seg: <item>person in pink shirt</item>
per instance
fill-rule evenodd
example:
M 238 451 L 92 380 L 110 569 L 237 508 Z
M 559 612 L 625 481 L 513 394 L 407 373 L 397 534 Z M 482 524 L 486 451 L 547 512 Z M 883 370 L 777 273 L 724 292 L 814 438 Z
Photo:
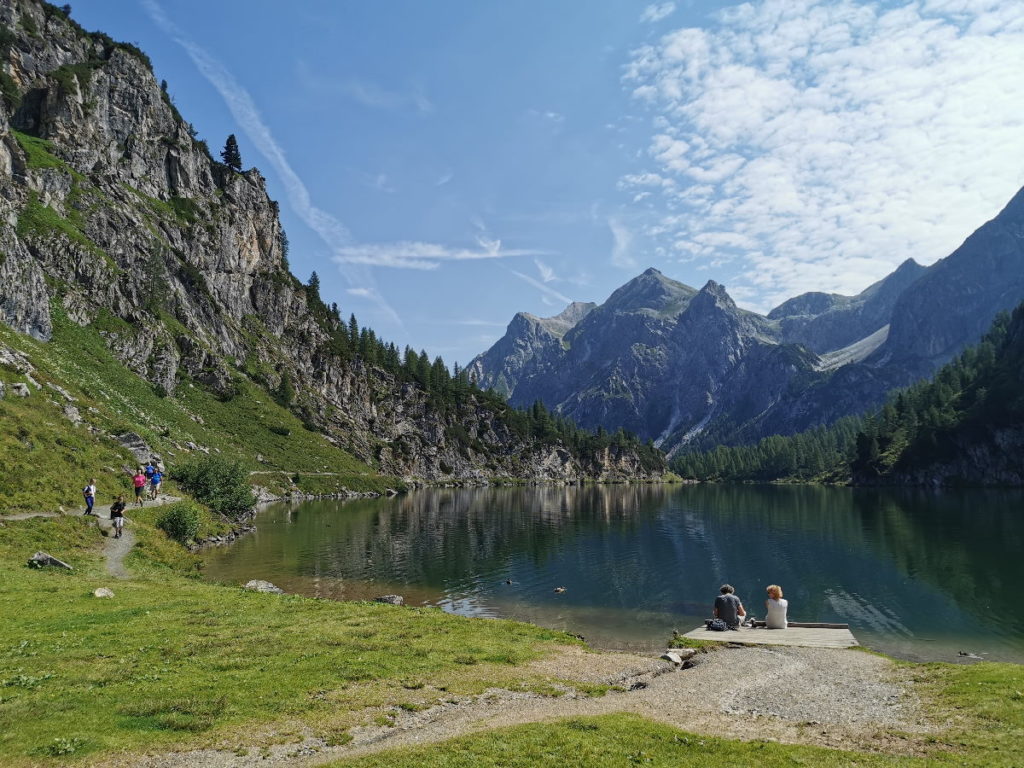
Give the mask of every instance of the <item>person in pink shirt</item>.
M 144 502 L 144 491 L 147 483 L 147 479 L 142 469 L 137 469 L 132 479 L 135 493 L 135 498 L 138 506 L 143 506 Z

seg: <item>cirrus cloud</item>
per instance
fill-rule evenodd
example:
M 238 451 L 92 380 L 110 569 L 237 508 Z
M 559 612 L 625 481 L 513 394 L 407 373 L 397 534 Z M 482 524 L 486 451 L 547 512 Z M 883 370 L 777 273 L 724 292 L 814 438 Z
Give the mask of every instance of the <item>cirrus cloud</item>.
M 657 193 L 664 207 L 662 219 L 648 231 L 684 260 L 737 261 L 745 268 L 736 289 L 762 310 L 795 293 L 811 289 L 856 292 L 910 256 L 928 264 L 952 251 L 968 233 L 996 213 L 1024 181 L 1024 0 L 928 0 L 898 4 L 841 0 L 765 0 L 724 9 L 707 28 L 680 28 L 633 52 L 623 79 L 635 98 L 651 111 L 655 128 L 647 149 L 652 167 L 621 178 L 620 188 L 641 195 Z

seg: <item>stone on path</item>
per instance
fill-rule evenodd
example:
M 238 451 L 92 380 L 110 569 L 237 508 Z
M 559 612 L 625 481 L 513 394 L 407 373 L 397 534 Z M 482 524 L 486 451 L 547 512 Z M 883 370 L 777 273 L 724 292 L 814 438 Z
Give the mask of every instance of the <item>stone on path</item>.
M 262 580 L 251 580 L 242 587 L 246 590 L 258 592 L 280 594 L 284 594 L 285 591 L 268 581 Z
M 404 605 L 404 598 L 399 595 L 384 595 L 374 598 L 375 602 L 385 603 L 400 606 Z
M 28 566 L 39 568 L 47 566 L 60 567 L 73 570 L 72 566 L 56 558 L 45 552 L 37 551 L 28 562 Z
M 101 587 L 96 589 L 93 593 L 94 596 L 98 598 L 112 598 L 115 596 L 113 591 L 105 587 Z
M 683 662 L 691 658 L 696 654 L 696 650 L 691 648 L 673 648 L 666 651 L 660 658 L 670 662 L 678 666 L 683 664 Z

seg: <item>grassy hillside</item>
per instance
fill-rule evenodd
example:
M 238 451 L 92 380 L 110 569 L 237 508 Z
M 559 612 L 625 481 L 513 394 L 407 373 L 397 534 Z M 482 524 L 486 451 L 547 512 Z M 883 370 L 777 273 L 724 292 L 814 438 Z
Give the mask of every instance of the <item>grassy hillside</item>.
M 42 387 L 23 399 L 13 394 L 11 384 L 28 381 L 24 374 L 0 363 L 0 377 L 9 392 L 0 402 L 0 467 L 0 513 L 19 510 L 48 511 L 62 505 L 71 510 L 81 504 L 80 489 L 89 477 L 98 477 L 102 503 L 117 489 L 128 491 L 128 479 L 122 468 L 136 462 L 111 436 L 134 431 L 165 458 L 173 481 L 175 463 L 189 455 L 188 441 L 242 462 L 251 471 L 259 471 L 257 482 L 278 491 L 289 488 L 293 475 L 299 475 L 299 488 L 325 493 L 341 490 L 372 491 L 403 487 L 399 479 L 379 476 L 375 470 L 303 426 L 302 422 L 239 371 L 235 377 L 237 394 L 229 400 L 219 399 L 206 388 L 185 382 L 174 398 L 167 398 L 118 362 L 107 349 L 100 334 L 124 332 L 123 322 L 105 315 L 85 329 L 68 320 L 61 307 L 54 306 L 54 338 L 47 344 L 17 333 L 0 323 L 0 344 L 24 354 L 36 370 L 31 375 Z M 67 404 L 76 407 L 85 423 L 74 426 L 62 411 Z M 64 389 L 74 400 L 70 402 L 50 384 Z M 329 473 L 304 478 L 302 473 Z

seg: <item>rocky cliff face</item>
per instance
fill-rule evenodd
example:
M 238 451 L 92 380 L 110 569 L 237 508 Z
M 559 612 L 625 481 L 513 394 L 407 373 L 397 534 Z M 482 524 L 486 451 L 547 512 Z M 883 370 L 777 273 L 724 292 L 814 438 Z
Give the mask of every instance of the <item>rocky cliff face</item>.
M 123 364 L 173 396 L 181 381 L 197 382 L 229 398 L 234 378 L 245 374 L 270 389 L 288 375 L 296 391 L 296 409 L 335 440 L 386 473 L 424 478 L 508 475 L 565 479 L 649 474 L 628 451 L 580 457 L 562 445 L 541 445 L 512 433 L 499 416 L 471 397 L 454 413 L 440 414 L 420 387 L 399 382 L 379 368 L 337 358 L 330 350 L 331 323 L 312 312 L 306 290 L 290 275 L 285 264 L 277 210 L 258 171 L 235 172 L 213 160 L 156 82 L 146 57 L 136 49 L 84 31 L 54 7 L 31 0 L 0 0 L 2 88 L 0 127 L 0 321 L 44 341 L 50 337 L 54 310 L 98 330 Z M 470 441 L 451 439 L 452 424 L 460 424 Z
M 870 286 L 857 296 L 849 297 L 836 294 L 810 293 L 790 299 L 767 314 L 768 319 L 778 321 L 783 341 L 802 344 L 816 353 L 823 354 L 846 347 L 872 334 L 888 324 L 897 301 L 902 292 L 928 270 L 909 258 L 894 272 L 882 280 Z
M 517 313 L 507 328 L 504 336 L 490 350 L 473 361 L 467 368 L 484 389 L 493 389 L 507 397 L 517 386 L 529 362 L 557 358 L 564 334 L 586 316 L 596 305 L 592 303 L 573 302 L 560 314 L 547 318 L 539 318 L 528 313 Z
M 560 344 L 521 346 L 513 379 L 505 377 L 513 404 L 527 404 L 537 399 L 589 427 L 625 427 L 646 439 L 654 439 L 667 451 L 753 441 L 769 434 L 791 434 L 878 405 L 890 389 L 927 377 L 966 346 L 977 341 L 999 311 L 1015 306 L 1024 296 L 1024 190 L 994 220 L 984 225 L 950 256 L 925 269 L 909 258 L 895 272 L 854 297 L 812 292 L 787 301 L 764 317 L 738 309 L 721 286 L 711 281 L 699 292 L 650 269 L 625 285 L 563 335 Z M 483 381 L 498 381 L 505 376 L 501 361 L 491 350 L 473 361 Z

